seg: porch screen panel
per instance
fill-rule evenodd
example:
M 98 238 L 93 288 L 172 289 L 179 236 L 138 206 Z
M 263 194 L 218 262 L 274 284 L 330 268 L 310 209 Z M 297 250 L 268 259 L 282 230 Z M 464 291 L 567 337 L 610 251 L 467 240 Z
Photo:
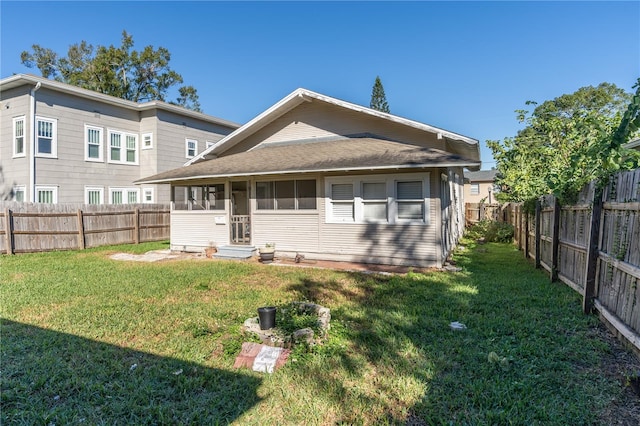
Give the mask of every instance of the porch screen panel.
M 225 207 L 224 204 L 225 195 L 224 190 L 224 184 L 216 184 L 208 186 L 208 200 L 210 205 L 210 209 L 217 210 L 224 210 Z
M 295 199 L 294 180 L 288 181 L 275 181 L 276 209 L 281 210 L 291 210 L 295 209 Z
M 256 182 L 256 192 L 257 210 L 274 210 L 274 182 Z
M 298 208 L 302 210 L 311 209 L 311 210 L 316 209 L 316 180 L 296 180 L 296 194 L 297 198 Z

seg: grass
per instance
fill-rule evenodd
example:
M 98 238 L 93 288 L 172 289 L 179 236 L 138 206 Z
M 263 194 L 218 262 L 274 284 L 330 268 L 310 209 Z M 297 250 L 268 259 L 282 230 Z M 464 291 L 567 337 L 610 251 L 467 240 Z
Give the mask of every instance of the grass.
M 600 358 L 611 349 L 593 332 L 599 325 L 596 317 L 582 315 L 579 296 L 564 285 L 549 283 L 546 275 L 533 269 L 510 244 L 470 245 L 455 256 L 461 272 L 410 273 L 404 276 L 375 276 L 355 273 L 200 260 L 142 263 L 109 260 L 108 255 L 117 251 L 140 252 L 166 247 L 156 244 L 0 257 L 0 315 L 2 319 L 0 423 L 5 424 L 342 424 L 598 424 L 600 412 L 621 392 L 619 384 L 598 375 Z M 257 307 L 305 299 L 331 308 L 332 319 L 328 342 L 320 347 L 295 349 L 287 364 L 271 376 L 231 367 L 244 340 L 239 328 L 245 319 L 256 315 Z M 449 322 L 462 321 L 468 329 L 452 332 Z

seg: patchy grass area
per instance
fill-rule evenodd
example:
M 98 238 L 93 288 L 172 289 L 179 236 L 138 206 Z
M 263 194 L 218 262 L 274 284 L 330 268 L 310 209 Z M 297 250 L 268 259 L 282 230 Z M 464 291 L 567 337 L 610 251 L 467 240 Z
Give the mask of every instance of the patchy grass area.
M 622 383 L 601 373 L 601 359 L 612 352 L 611 345 L 599 337 L 603 332 L 596 317 L 582 315 L 578 296 L 562 284 L 550 284 L 544 274 L 534 270 L 511 245 L 489 244 L 459 252 L 456 259 L 463 272 L 410 273 L 404 276 L 377 276 L 335 271 L 270 266 L 250 263 L 198 260 L 145 263 L 113 261 L 108 254 L 122 251 L 139 253 L 164 247 L 158 243 L 75 251 L 0 257 L 0 287 L 2 327 L 1 424 L 105 424 L 123 423 L 150 424 L 338 424 L 599 424 L 625 389 Z M 243 341 L 239 326 L 262 305 L 279 305 L 294 300 L 307 300 L 331 308 L 332 318 L 328 342 L 322 346 L 295 349 L 287 364 L 271 376 L 231 367 Z M 454 320 L 466 324 L 467 330 L 453 332 L 448 324 Z

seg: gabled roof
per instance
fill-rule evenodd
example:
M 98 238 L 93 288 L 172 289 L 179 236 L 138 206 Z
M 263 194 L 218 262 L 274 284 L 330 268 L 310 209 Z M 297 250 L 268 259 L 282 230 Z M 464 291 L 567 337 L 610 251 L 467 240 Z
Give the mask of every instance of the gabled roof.
M 153 101 L 138 103 L 60 82 L 33 75 L 23 74 L 17 74 L 10 77 L 0 80 L 0 91 L 4 91 L 25 85 L 37 85 L 38 83 L 43 87 L 56 91 L 87 99 L 94 100 L 130 110 L 139 111 L 144 111 L 157 109 L 171 112 L 209 122 L 215 124 L 236 129 L 241 126 L 237 123 L 233 122 L 165 102 L 161 101 Z
M 347 102 L 327 96 L 303 88 L 299 88 L 250 121 L 189 161 L 185 165 L 193 164 L 206 159 L 207 156 L 215 156 L 224 152 L 294 108 L 304 102 L 321 101 L 364 114 L 435 134 L 440 138 L 444 138 L 455 145 L 459 145 L 461 152 L 471 159 L 480 159 L 480 153 L 478 140 L 429 125 Z
M 473 159 L 466 159 L 454 154 L 439 150 L 369 137 L 360 138 L 340 138 L 335 140 L 300 142 L 293 144 L 271 144 L 252 150 L 201 162 L 162 173 L 136 181 L 136 183 L 161 183 L 236 176 L 252 176 L 277 174 L 313 172 L 338 172 L 365 170 L 394 170 L 439 167 L 478 167 L 480 162 Z

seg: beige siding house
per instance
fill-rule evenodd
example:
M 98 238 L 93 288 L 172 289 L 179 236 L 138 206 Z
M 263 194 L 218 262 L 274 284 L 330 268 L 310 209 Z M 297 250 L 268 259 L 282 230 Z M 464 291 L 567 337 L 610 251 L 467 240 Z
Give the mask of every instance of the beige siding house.
M 246 124 L 191 160 L 183 167 L 141 179 L 140 185 L 168 184 L 172 187 L 171 248 L 175 250 L 200 251 L 211 245 L 217 246 L 222 254 L 245 248 L 247 254 L 269 243 L 275 243 L 277 256 L 290 257 L 300 254 L 306 258 L 417 266 L 441 266 L 462 234 L 464 223 L 463 195 L 463 168 L 478 169 L 480 164 L 478 141 L 458 134 L 346 102 L 303 89 L 298 89 Z
M 489 204 L 496 203 L 495 194 L 498 190 L 494 182 L 497 174 L 497 170 L 483 170 L 479 171 L 469 171 L 464 174 L 465 181 L 464 190 L 464 200 L 468 203 L 477 203 L 484 202 Z
M 234 123 L 163 102 L 136 103 L 31 75 L 15 75 L 0 81 L 0 198 L 8 200 L 55 203 L 167 203 L 171 200 L 169 187 L 165 185 L 146 184 L 141 186 L 132 183 L 142 177 L 179 167 L 239 127 Z

